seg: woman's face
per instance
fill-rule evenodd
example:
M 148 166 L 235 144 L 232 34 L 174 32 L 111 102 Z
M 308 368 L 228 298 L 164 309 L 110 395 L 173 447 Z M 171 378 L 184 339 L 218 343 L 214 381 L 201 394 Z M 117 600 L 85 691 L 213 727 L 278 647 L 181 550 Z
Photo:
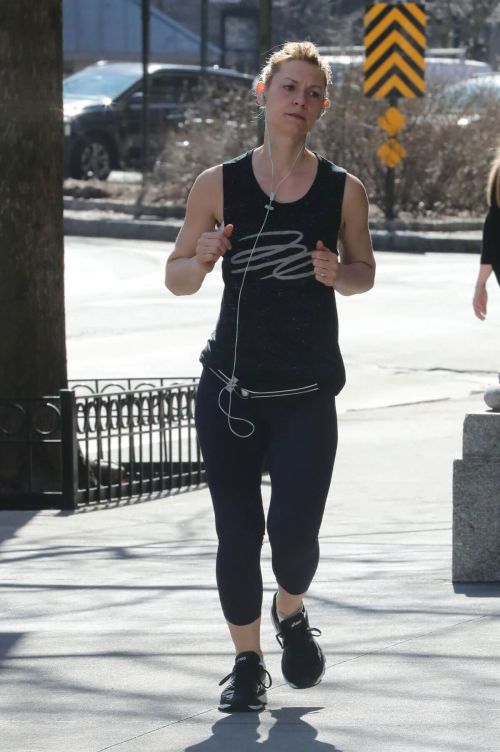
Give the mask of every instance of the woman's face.
M 267 123 L 288 133 L 296 133 L 304 136 L 312 127 L 322 112 L 325 95 L 325 77 L 321 70 L 311 63 L 297 60 L 291 60 L 281 64 L 272 78 L 265 91 L 266 101 L 266 117 Z

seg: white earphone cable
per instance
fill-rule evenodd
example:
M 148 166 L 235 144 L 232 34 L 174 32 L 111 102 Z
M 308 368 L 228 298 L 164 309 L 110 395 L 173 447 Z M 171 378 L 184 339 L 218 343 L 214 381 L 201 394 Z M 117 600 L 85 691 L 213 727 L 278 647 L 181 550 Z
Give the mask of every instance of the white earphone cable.
M 300 156 L 304 151 L 306 140 L 301 146 L 295 158 L 289 171 L 279 182 L 275 189 L 273 189 L 274 177 L 274 164 L 272 158 L 272 151 L 270 135 L 265 122 L 265 130 L 267 134 L 268 150 L 271 163 L 271 191 L 268 202 L 265 206 L 266 212 L 263 222 L 258 232 L 248 259 L 243 275 L 238 297 L 236 317 L 236 323 L 233 364 L 232 370 L 229 382 L 222 388 L 219 394 L 218 403 L 220 409 L 228 419 L 228 426 L 231 432 L 236 436 L 240 438 L 248 438 L 255 432 L 255 425 L 250 421 L 246 419 L 235 417 L 231 415 L 232 400 L 232 395 L 239 380 L 235 376 L 237 360 L 237 351 L 239 340 L 239 332 L 240 306 L 242 293 L 248 269 L 258 242 L 268 219 L 270 211 L 275 209 L 272 205 L 278 190 L 282 184 L 291 174 Z M 243 434 L 239 433 L 232 428 L 231 421 L 238 421 L 249 424 L 251 428 L 250 432 Z M 221 406 L 221 398 L 224 391 L 229 392 L 229 399 L 228 412 Z

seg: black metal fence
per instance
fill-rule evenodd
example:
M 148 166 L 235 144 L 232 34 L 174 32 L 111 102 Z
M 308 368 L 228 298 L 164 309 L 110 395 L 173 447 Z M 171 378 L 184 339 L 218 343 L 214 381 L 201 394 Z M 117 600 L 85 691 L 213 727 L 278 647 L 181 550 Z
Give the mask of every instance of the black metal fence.
M 198 379 L 116 379 L 70 382 L 70 388 L 56 396 L 33 399 L 25 398 L 0 398 L 0 448 L 4 489 L 0 494 L 0 508 L 55 508 L 74 509 L 82 505 L 167 494 L 202 486 L 205 480 L 203 465 L 194 425 L 194 408 Z M 8 480 L 8 467 L 12 468 L 12 484 Z

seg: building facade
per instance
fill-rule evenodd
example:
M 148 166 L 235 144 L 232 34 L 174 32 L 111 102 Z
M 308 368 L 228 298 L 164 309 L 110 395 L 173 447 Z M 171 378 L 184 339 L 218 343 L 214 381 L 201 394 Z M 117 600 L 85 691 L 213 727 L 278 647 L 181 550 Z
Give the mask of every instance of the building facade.
M 65 73 L 70 73 L 99 60 L 140 61 L 142 52 L 142 31 L 141 0 L 63 0 L 63 40 Z M 150 56 L 152 61 L 196 64 L 200 62 L 201 39 L 198 33 L 152 3 L 151 8 L 150 35 Z M 209 42 L 207 52 L 208 64 L 220 64 L 222 52 L 218 45 Z

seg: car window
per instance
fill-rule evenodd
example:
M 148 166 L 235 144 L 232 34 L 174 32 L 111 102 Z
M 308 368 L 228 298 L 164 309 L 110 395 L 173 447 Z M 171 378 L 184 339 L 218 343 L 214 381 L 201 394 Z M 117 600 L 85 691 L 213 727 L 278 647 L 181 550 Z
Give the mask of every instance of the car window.
M 66 78 L 63 82 L 63 90 L 64 96 L 85 98 L 86 99 L 91 99 L 114 98 L 132 86 L 137 79 L 137 73 L 125 72 L 107 69 L 106 67 L 96 66 L 92 66 Z
M 150 81 L 149 95 L 152 102 L 158 104 L 196 104 L 206 96 L 213 98 L 229 94 L 239 89 L 250 90 L 252 79 L 240 79 L 236 77 L 220 75 L 216 75 L 209 73 L 203 74 L 187 72 L 168 72 L 159 72 L 151 76 Z M 137 92 L 142 92 L 142 85 L 138 86 Z
M 237 89 L 250 89 L 252 81 L 235 77 L 216 75 L 212 75 L 208 74 L 207 78 L 209 85 L 218 91 L 223 92 L 233 91 Z
M 151 99 L 161 102 L 176 104 L 191 101 L 193 92 L 198 82 L 198 77 L 167 74 L 157 74 L 152 77 L 150 83 L 150 90 L 149 92 Z
M 444 93 L 444 98 L 453 109 L 479 104 L 484 104 L 500 100 L 500 76 L 481 76 L 451 85 L 445 88 Z

